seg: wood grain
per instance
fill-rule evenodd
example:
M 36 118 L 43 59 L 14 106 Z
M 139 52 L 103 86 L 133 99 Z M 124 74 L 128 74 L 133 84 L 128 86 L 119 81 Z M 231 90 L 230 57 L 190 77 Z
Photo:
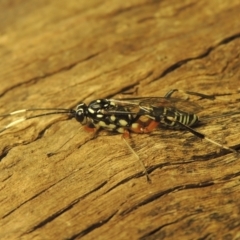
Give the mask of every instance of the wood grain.
M 168 129 L 160 129 L 150 134 L 143 135 L 131 134 L 130 143 L 148 170 L 152 183 L 148 184 L 139 163 L 121 139 L 121 135 L 102 132 L 94 139 L 74 120 L 69 120 L 62 116 L 50 116 L 27 121 L 2 133 L 0 137 L 0 191 L 0 239 L 240 239 L 239 205 L 240 179 L 239 157 L 205 141 L 201 141 L 188 132 Z M 171 0 L 167 1 L 137 0 L 104 2 L 97 0 L 82 1 L 36 0 L 27 1 L 1 0 L 0 5 L 1 14 L 0 19 L 0 114 L 24 108 L 74 107 L 80 102 L 89 103 L 93 99 L 113 97 L 126 92 L 133 92 L 137 88 L 137 96 L 163 96 L 170 89 L 180 89 L 216 95 L 215 101 L 190 96 L 190 100 L 204 107 L 199 114 L 202 123 L 196 129 L 216 141 L 240 150 L 239 114 L 204 121 L 204 117 L 217 116 L 230 112 L 240 112 L 240 23 L 239 19 L 240 1 L 221 1 Z M 0 123 L 1 128 L 7 123 L 4 118 Z M 48 157 L 47 153 L 58 151 L 55 155 Z

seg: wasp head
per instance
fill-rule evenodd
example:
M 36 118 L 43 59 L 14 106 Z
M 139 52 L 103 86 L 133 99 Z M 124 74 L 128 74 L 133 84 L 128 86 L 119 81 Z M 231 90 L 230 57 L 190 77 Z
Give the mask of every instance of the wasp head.
M 88 109 L 86 104 L 85 103 L 81 103 L 76 107 L 75 116 L 76 120 L 82 124 L 85 125 L 87 123 Z

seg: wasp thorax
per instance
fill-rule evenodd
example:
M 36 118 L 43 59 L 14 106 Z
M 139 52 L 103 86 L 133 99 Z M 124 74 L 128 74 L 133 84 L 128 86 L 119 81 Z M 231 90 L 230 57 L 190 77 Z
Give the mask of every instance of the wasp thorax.
M 92 111 L 96 112 L 101 109 L 108 109 L 111 104 L 112 103 L 108 101 L 110 100 L 104 99 L 100 99 L 93 101 L 89 104 L 89 108 L 93 110 Z
M 82 124 L 86 124 L 87 122 L 87 117 L 88 113 L 86 104 L 84 103 L 80 103 L 76 108 L 76 117 L 75 115 L 76 120 L 80 122 Z

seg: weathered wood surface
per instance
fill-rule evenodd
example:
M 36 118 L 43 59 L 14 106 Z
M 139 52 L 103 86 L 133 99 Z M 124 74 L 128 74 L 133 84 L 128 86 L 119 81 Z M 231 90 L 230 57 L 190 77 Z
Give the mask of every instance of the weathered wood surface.
M 200 141 L 188 132 L 164 129 L 150 135 L 140 135 L 132 134 L 131 143 L 149 171 L 152 183 L 148 184 L 140 166 L 119 135 L 101 132 L 95 140 L 74 120 L 67 120 L 60 115 L 27 121 L 0 135 L 1 156 L 0 169 L 0 239 L 240 239 L 240 184 L 240 158 L 233 154 L 223 151 L 205 141 Z M 110 97 L 137 87 L 139 96 L 162 96 L 169 90 L 175 88 L 217 95 L 216 100 L 199 100 L 195 97 L 190 97 L 203 107 L 200 117 L 219 115 L 225 112 L 239 111 L 240 87 L 240 23 L 239 19 L 240 1 L 216 1 L 177 0 L 163 1 L 133 0 L 104 2 L 99 0 L 81 1 L 37 0 L 25 1 L 1 0 L 0 5 L 0 97 L 1 113 L 29 107 L 73 107 L 80 101 L 88 102 L 94 99 Z M 239 114 L 228 117 L 213 119 L 196 129 L 217 141 L 239 149 L 240 139 L 240 125 Z M 47 157 L 47 153 L 56 150 L 69 139 L 68 143 L 55 156 Z M 1 126 L 7 124 L 5 120 L 0 122 Z

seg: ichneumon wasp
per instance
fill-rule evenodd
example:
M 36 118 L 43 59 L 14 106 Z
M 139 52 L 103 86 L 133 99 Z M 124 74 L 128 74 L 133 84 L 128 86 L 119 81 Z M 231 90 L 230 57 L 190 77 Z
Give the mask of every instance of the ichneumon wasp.
M 221 148 L 226 149 L 237 154 L 239 152 L 232 148 L 217 142 L 209 138 L 205 135 L 197 131 L 192 128 L 200 121 L 196 114 L 201 108 L 198 104 L 185 100 L 171 97 L 174 92 L 179 90 L 175 89 L 170 91 L 163 97 L 149 97 L 135 98 L 113 99 L 100 99 L 92 101 L 89 105 L 81 102 L 75 109 L 53 108 L 34 108 L 18 110 L 7 114 L 0 115 L 1 118 L 23 113 L 42 111 L 46 111 L 48 112 L 22 117 L 12 122 L 0 129 L 0 133 L 15 125 L 27 120 L 48 115 L 61 114 L 67 114 L 70 118 L 74 118 L 83 125 L 85 125 L 85 130 L 96 133 L 98 129 L 103 129 L 122 133 L 123 139 L 138 160 L 138 156 L 126 140 L 129 136 L 130 132 L 139 133 L 149 133 L 159 126 L 166 126 L 168 127 L 184 129 L 201 139 L 203 139 Z M 193 92 L 183 92 L 192 95 L 196 95 L 202 98 L 214 99 L 214 96 L 206 95 Z M 150 181 L 147 171 L 141 160 L 140 162 L 149 181 Z

